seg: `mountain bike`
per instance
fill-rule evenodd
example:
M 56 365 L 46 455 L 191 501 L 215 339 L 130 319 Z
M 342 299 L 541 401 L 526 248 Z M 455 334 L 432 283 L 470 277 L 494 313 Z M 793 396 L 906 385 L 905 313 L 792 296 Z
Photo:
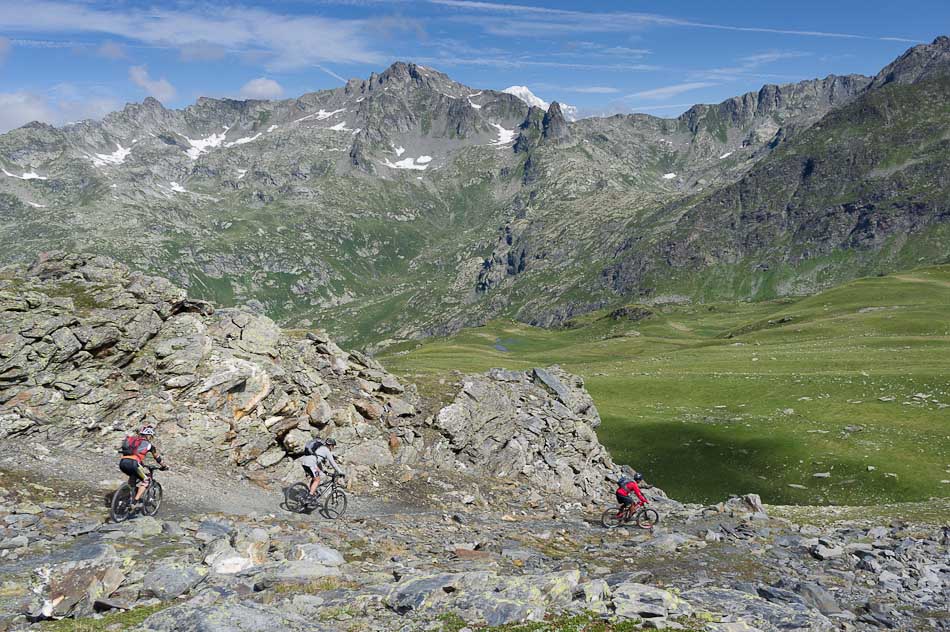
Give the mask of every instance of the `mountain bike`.
M 611 507 L 604 511 L 601 517 L 601 522 L 602 526 L 609 529 L 621 526 L 632 521 L 639 527 L 645 529 L 652 529 L 659 521 L 659 515 L 656 510 L 644 508 L 645 502 L 639 502 L 634 505 L 627 505 L 620 507 Z
M 343 474 L 334 473 L 323 475 L 330 480 L 322 481 L 311 497 L 308 483 L 299 482 L 292 485 L 285 490 L 285 508 L 291 512 L 300 513 L 310 513 L 322 504 L 321 514 L 330 519 L 336 519 L 343 515 L 347 506 L 347 496 L 342 487 Z
M 136 491 L 137 480 L 131 477 L 128 482 L 117 490 L 113 495 L 111 503 L 110 516 L 113 522 L 121 522 L 127 520 L 133 515 L 132 504 Z M 163 492 L 161 484 L 155 479 L 154 471 L 165 468 L 153 466 L 145 466 L 149 471 L 148 486 L 141 499 L 141 514 L 153 517 L 158 511 L 163 499 Z

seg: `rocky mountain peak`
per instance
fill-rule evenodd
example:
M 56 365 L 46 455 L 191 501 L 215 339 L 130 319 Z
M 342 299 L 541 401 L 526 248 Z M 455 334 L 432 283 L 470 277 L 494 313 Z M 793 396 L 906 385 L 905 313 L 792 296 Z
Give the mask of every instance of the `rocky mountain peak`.
M 544 141 L 559 143 L 566 141 L 570 138 L 570 133 L 568 123 L 563 114 L 559 103 L 555 100 L 549 107 L 542 120 L 543 134 Z
M 874 79 L 869 89 L 875 89 L 894 82 L 908 84 L 945 74 L 950 74 L 950 37 L 940 36 L 930 44 L 922 44 L 911 48 L 893 62 L 881 70 Z

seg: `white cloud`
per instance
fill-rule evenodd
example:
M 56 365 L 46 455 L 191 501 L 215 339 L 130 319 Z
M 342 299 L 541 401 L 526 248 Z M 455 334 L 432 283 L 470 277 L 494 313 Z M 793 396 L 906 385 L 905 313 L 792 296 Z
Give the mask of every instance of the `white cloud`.
M 627 98 L 651 99 L 655 99 L 659 100 L 669 98 L 687 92 L 699 89 L 718 85 L 717 83 L 711 82 L 688 82 L 677 84 L 634 93 L 627 96 Z
M 241 89 L 239 94 L 242 98 L 249 99 L 277 99 L 283 95 L 283 88 L 279 83 L 271 79 L 263 78 L 257 78 L 247 82 Z
M 37 121 L 56 125 L 91 118 L 98 119 L 118 109 L 121 105 L 118 100 L 107 96 L 97 95 L 92 96 L 82 95 L 75 86 L 68 84 L 59 84 L 43 94 L 24 91 L 9 93 L 0 93 L 0 134 L 30 122 Z
M 107 59 L 118 60 L 129 58 L 124 45 L 110 41 L 105 41 L 96 50 L 96 54 Z
M 0 36 L 0 63 L 3 63 L 11 47 L 10 39 Z
M 176 92 L 174 86 L 164 78 L 156 80 L 151 78 L 145 66 L 132 66 L 129 70 L 129 74 L 131 81 L 140 87 L 149 95 L 157 99 L 162 103 L 166 103 L 174 99 Z
M 370 46 L 371 21 L 335 19 L 309 15 L 275 13 L 266 9 L 199 3 L 178 5 L 173 8 L 152 7 L 140 9 L 121 4 L 102 8 L 86 3 L 69 3 L 58 0 L 35 0 L 26 4 L 20 0 L 0 0 L 0 30 L 12 32 L 75 34 L 80 33 L 118 37 L 150 45 L 182 48 L 184 54 L 194 53 L 196 44 L 204 53 L 217 48 L 242 54 L 262 53 L 268 67 L 275 69 L 299 69 L 323 62 L 380 63 L 383 59 Z
M 38 121 L 50 123 L 56 121 L 56 112 L 49 104 L 45 98 L 36 94 L 22 91 L 11 93 L 0 93 L 0 132 L 4 132 L 33 121 Z

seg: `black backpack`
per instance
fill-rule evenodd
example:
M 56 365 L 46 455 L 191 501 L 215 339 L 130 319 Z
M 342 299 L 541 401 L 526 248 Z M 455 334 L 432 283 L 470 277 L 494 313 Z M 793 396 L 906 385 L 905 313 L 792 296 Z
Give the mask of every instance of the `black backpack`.
M 305 445 L 305 454 L 310 456 L 314 456 L 317 450 L 325 445 L 325 443 L 323 439 L 316 437 Z

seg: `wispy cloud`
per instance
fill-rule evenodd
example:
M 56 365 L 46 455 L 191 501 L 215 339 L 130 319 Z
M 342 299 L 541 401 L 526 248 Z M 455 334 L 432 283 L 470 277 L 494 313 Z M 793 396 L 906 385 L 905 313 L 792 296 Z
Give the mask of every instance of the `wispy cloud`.
M 167 103 L 174 99 L 176 94 L 176 90 L 172 84 L 164 78 L 154 79 L 150 76 L 145 66 L 132 66 L 129 70 L 129 76 L 131 81 L 141 88 L 149 95 L 157 99 L 163 103 Z
M 620 90 L 616 88 L 607 86 L 589 86 L 585 87 L 572 87 L 564 88 L 565 91 L 587 94 L 612 94 L 620 92 Z
M 315 67 L 332 77 L 338 80 L 343 83 L 347 83 L 347 79 L 328 68 L 324 65 L 320 64 L 315 64 Z
M 263 9 L 199 4 L 180 5 L 188 8 L 129 8 L 127 4 L 100 8 L 90 4 L 69 3 L 56 0 L 37 0 L 27 3 L 17 0 L 0 0 L 0 28 L 8 33 L 23 32 L 51 34 L 92 34 L 118 37 L 134 42 L 185 49 L 198 45 L 239 52 L 258 51 L 264 53 L 267 65 L 276 69 L 299 69 L 323 62 L 378 63 L 382 57 L 371 47 L 367 34 L 370 21 L 334 19 L 310 15 L 282 14 Z
M 637 99 L 658 100 L 670 98 L 684 93 L 704 88 L 716 86 L 720 84 L 713 82 L 686 82 L 643 91 L 627 95 L 627 99 Z
M 762 26 L 748 26 L 697 21 L 650 13 L 609 12 L 601 13 L 472 0 L 428 0 L 434 4 L 476 13 L 521 14 L 531 15 L 533 19 L 529 23 L 525 21 L 514 23 L 508 20 L 487 19 L 481 25 L 492 34 L 505 35 L 535 33 L 627 32 L 632 28 L 642 28 L 650 26 L 684 27 L 805 37 L 875 40 L 920 43 L 919 39 L 901 37 L 814 30 L 787 29 Z
M 8 54 L 11 47 L 10 39 L 0 36 L 0 65 L 4 62 Z
M 709 78 L 720 80 L 733 80 L 739 77 L 748 77 L 753 75 L 760 78 L 794 79 L 791 77 L 785 77 L 781 75 L 763 74 L 757 71 L 763 66 L 783 60 L 794 59 L 811 56 L 811 52 L 793 51 L 768 51 L 742 57 L 736 60 L 736 65 L 725 67 L 714 68 L 698 72 L 693 74 L 698 77 Z

